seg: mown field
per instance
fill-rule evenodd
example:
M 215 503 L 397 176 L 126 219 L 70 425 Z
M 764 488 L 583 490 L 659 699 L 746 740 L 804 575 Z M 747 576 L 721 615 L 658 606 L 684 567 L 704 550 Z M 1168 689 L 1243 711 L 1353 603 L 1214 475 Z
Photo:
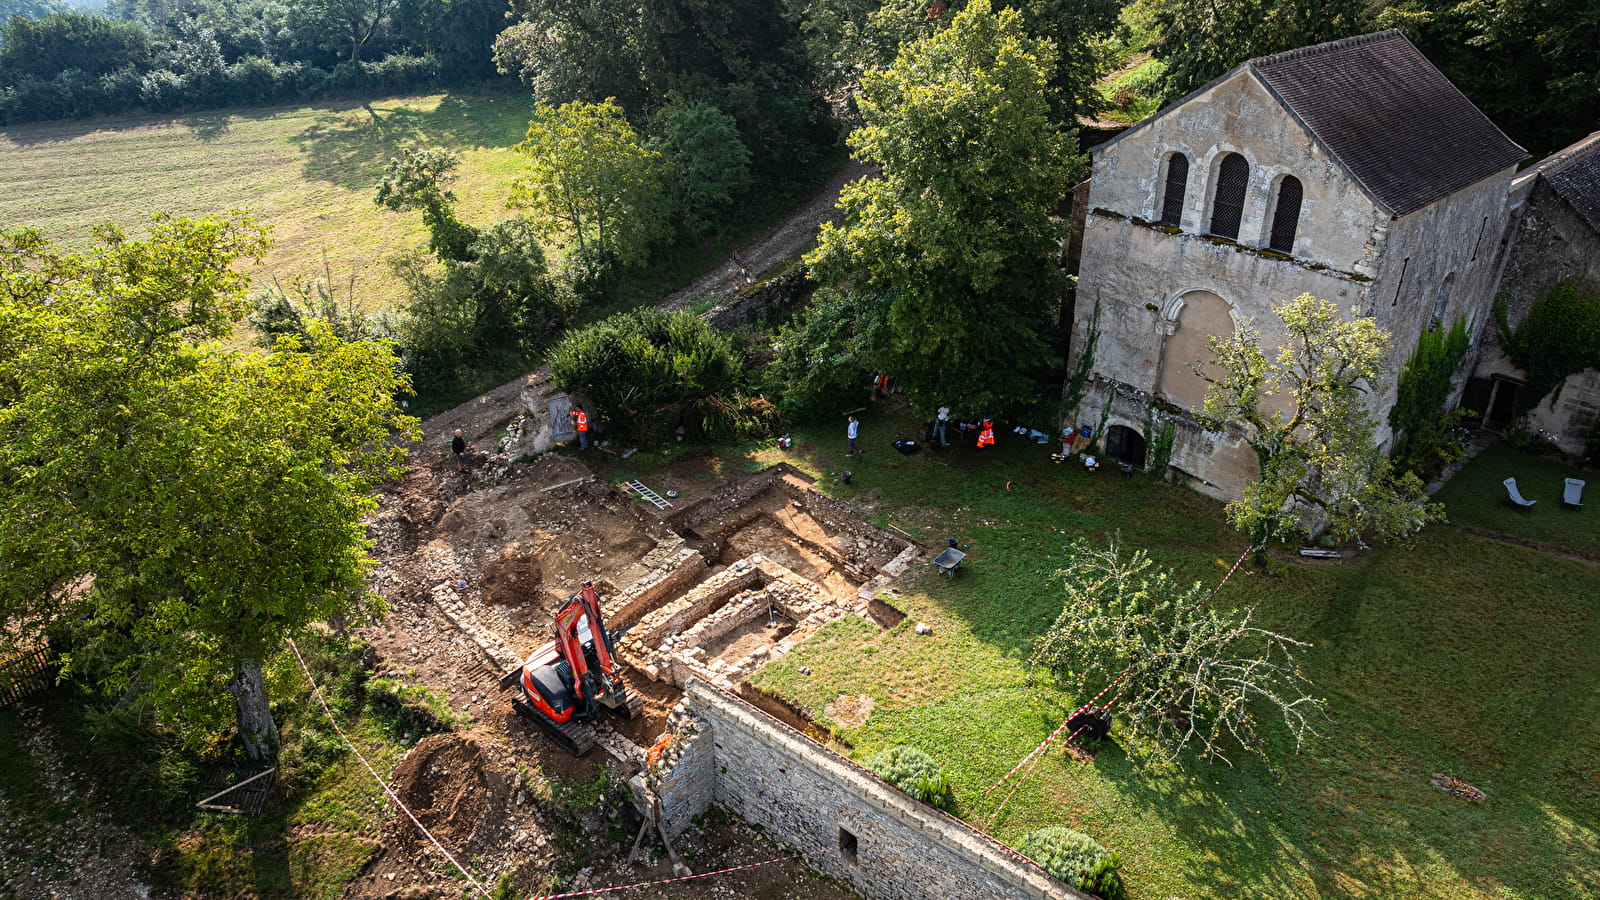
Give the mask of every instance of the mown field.
M 403 148 L 419 145 L 451 148 L 463 156 L 457 191 L 462 216 L 469 222 L 486 223 L 505 217 L 503 203 L 520 162 L 510 147 L 523 139 L 532 110 L 532 97 L 519 91 L 444 94 L 171 116 L 40 123 L 0 130 L 0 228 L 36 227 L 58 243 L 83 245 L 93 224 L 108 221 L 133 228 L 157 210 L 191 216 L 245 208 L 273 227 L 276 244 L 254 277 L 265 280 L 330 274 L 343 289 L 354 275 L 356 300 L 369 308 L 387 304 L 398 287 L 384 260 L 393 254 L 426 246 L 420 214 L 391 212 L 373 204 L 372 193 L 388 159 Z
M 1088 762 L 1049 752 L 994 822 L 991 833 L 1013 844 L 1033 828 L 1060 823 L 1082 829 L 1122 856 L 1134 900 L 1180 898 L 1594 898 L 1600 889 L 1600 567 L 1448 526 L 1431 527 L 1409 548 L 1387 548 L 1333 563 L 1278 560 L 1264 571 L 1246 562 L 1213 602 L 1228 606 L 1257 605 L 1257 623 L 1312 643 L 1305 668 L 1329 706 L 1318 737 L 1298 756 L 1283 734 L 1268 731 L 1272 762 L 1237 755 L 1235 767 L 1193 760 L 1168 773 L 1139 771 L 1116 738 Z M 927 566 L 911 571 L 892 600 L 910 616 L 888 632 L 853 617 L 830 626 L 754 679 L 826 719 L 825 706 L 839 695 L 867 693 L 876 707 L 862 726 L 840 732 L 859 759 L 897 743 L 920 747 L 945 766 L 954 781 L 960 815 L 981 828 L 994 815 L 1001 794 L 983 794 L 1086 697 L 1070 696 L 1027 669 L 1031 645 L 1061 611 L 1058 571 L 1074 538 L 1141 546 L 1186 577 L 1216 585 L 1248 543 L 1223 521 L 1221 505 L 1177 486 L 1048 462 L 1048 447 L 1004 439 L 993 457 L 962 450 L 903 457 L 887 445 L 897 432 L 916 432 L 903 410 L 864 417 L 866 457 L 844 461 L 843 426 L 797 431 L 795 450 L 728 453 L 728 464 L 755 467 L 786 459 L 819 477 L 818 488 L 867 506 L 881 525 L 906 529 L 936 548 L 952 536 L 971 545 L 969 565 L 951 582 Z M 1474 498 L 1509 474 L 1544 485 L 1562 467 L 1493 447 L 1461 475 L 1461 490 Z M 1578 551 L 1593 545 L 1594 512 L 1568 513 L 1551 502 L 1538 508 L 1540 539 Z M 1460 524 L 1496 532 L 1500 509 L 1491 493 L 1484 502 L 1461 502 Z M 1472 805 L 1430 785 L 1433 773 L 1453 774 L 1487 791 L 1487 803 Z M 613 476 L 651 477 L 649 457 L 640 453 Z M 929 637 L 912 633 L 918 620 L 934 626 Z M 845 464 L 855 473 L 850 486 L 837 478 Z

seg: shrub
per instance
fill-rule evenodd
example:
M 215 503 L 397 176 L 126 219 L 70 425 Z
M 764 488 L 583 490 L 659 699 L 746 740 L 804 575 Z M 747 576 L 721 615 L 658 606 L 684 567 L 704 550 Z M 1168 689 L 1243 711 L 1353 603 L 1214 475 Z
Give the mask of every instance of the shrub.
M 1106 900 L 1116 900 L 1126 894 L 1117 870 L 1120 860 L 1086 834 L 1062 826 L 1052 826 L 1031 831 L 1017 846 L 1018 851 L 1032 859 L 1055 877 L 1082 889 L 1098 893 Z M 1091 883 L 1101 888 L 1090 887 Z
M 1120 873 L 1120 854 L 1109 853 L 1092 867 L 1077 885 L 1080 889 L 1098 896 L 1104 900 L 1127 900 L 1127 890 Z
M 946 775 L 934 760 L 921 750 L 898 744 L 871 757 L 865 762 L 868 769 L 916 799 L 945 811 L 954 811 L 955 802 L 951 785 Z
M 764 400 L 746 397 L 738 387 L 743 362 L 731 338 L 684 311 L 670 313 L 646 310 L 618 314 L 567 336 L 549 354 L 552 381 L 560 390 L 586 394 L 613 433 L 652 446 L 679 424 L 690 434 L 735 439 L 754 432 L 761 424 Z
M 866 335 L 872 328 L 871 319 L 878 314 L 882 306 L 875 297 L 856 297 L 825 289 L 789 324 L 781 327 L 773 346 L 776 356 L 766 374 L 784 412 L 798 419 L 815 418 L 866 402 L 872 378 L 870 350 L 866 346 Z

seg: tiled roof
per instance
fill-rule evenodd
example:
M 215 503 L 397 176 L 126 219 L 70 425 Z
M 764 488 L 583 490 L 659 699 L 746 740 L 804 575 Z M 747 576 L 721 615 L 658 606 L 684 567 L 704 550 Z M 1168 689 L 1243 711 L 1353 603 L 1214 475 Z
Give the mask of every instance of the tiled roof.
M 1413 212 L 1523 160 L 1529 154 L 1508 138 L 1458 90 L 1398 31 L 1388 30 L 1251 60 L 1249 67 L 1374 199 L 1398 217 Z
M 1539 172 L 1562 198 L 1578 212 L 1593 229 L 1600 233 L 1600 130 L 1553 155 L 1538 166 Z

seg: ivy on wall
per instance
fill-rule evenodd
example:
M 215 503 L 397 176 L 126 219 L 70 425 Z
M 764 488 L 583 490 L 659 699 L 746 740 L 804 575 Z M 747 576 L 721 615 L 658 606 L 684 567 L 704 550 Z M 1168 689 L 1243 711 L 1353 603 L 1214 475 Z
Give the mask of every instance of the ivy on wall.
M 1444 411 L 1452 389 L 1452 377 L 1470 349 L 1465 320 L 1458 318 L 1448 330 L 1436 329 L 1424 332 L 1419 338 L 1417 347 L 1400 373 L 1397 399 L 1389 414 L 1389 422 L 1400 438 L 1392 456 L 1397 468 L 1414 474 L 1425 482 L 1434 479 L 1446 466 L 1464 456 L 1465 447 L 1459 425 L 1470 414 L 1463 410 Z
M 1527 385 L 1518 392 L 1515 413 L 1520 416 L 1533 409 L 1548 396 L 1554 403 L 1560 387 L 1567 377 L 1589 368 L 1600 368 L 1600 295 L 1584 289 L 1573 279 L 1559 283 L 1534 303 L 1527 317 L 1514 329 L 1509 324 L 1504 294 L 1495 298 L 1494 311 L 1501 342 L 1512 362 L 1527 375 Z
M 1397 432 L 1409 435 L 1421 430 L 1440 416 L 1451 392 L 1453 375 L 1470 348 L 1464 319 L 1458 317 L 1449 330 L 1437 329 L 1423 332 L 1414 351 L 1399 376 L 1397 399 L 1389 414 L 1390 425 Z

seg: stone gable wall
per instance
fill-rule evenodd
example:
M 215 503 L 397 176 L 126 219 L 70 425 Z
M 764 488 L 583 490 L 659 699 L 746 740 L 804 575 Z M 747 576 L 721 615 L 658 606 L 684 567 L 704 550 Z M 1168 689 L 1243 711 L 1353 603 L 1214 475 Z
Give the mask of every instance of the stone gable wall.
M 776 840 L 809 855 L 807 863 L 825 874 L 849 883 L 867 897 L 888 900 L 1092 900 L 961 821 L 921 803 L 740 700 L 697 681 L 691 682 L 676 717 L 679 724 L 692 722 L 690 739 L 670 750 L 653 778 L 660 799 L 663 824 L 678 832 L 713 799 L 730 812 L 762 828 Z M 841 850 L 841 831 L 855 837 L 854 854 Z

